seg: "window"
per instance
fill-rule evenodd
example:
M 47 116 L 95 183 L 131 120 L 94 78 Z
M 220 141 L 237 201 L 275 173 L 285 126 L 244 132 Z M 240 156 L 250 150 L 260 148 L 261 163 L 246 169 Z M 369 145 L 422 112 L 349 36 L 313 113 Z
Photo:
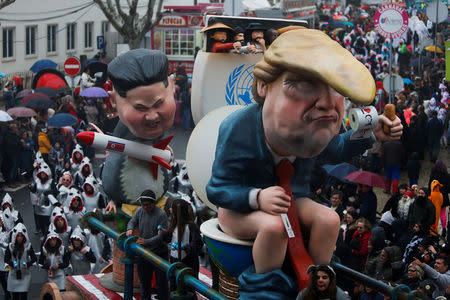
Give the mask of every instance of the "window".
M 165 51 L 166 55 L 176 55 L 189 56 L 193 56 L 195 52 L 194 33 L 194 29 L 165 29 L 165 35 L 164 39 L 165 43 Z
M 14 57 L 14 28 L 4 28 L 3 31 L 3 44 L 2 51 L 3 49 L 2 56 L 4 58 L 10 58 Z
M 56 41 L 57 25 L 55 24 L 50 24 L 52 25 L 47 25 L 47 52 L 49 53 L 56 52 Z
M 66 46 L 67 50 L 74 50 L 75 48 L 75 39 L 76 27 L 76 23 L 69 23 L 71 24 L 67 24 L 66 28 L 67 32 L 67 44 Z
M 92 36 L 93 22 L 87 22 L 89 23 L 85 23 L 85 38 L 84 47 L 87 48 L 92 48 Z
M 25 47 L 26 55 L 32 55 L 36 54 L 36 37 L 37 27 L 35 26 L 27 26 L 26 29 L 26 36 L 25 43 L 26 43 Z
M 108 31 L 109 33 L 109 22 L 107 21 L 103 21 L 101 24 L 101 32 L 102 36 L 106 37 L 105 36 Z

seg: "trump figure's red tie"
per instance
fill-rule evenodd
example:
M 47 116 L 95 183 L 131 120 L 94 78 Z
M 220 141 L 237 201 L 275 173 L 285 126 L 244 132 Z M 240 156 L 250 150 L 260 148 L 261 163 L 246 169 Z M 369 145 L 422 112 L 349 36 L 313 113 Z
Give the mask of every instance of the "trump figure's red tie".
M 309 266 L 314 264 L 305 247 L 300 227 L 298 215 L 290 184 L 290 180 L 295 172 L 293 165 L 288 159 L 283 159 L 277 166 L 275 172 L 279 182 L 278 183 L 285 191 L 290 196 L 291 204 L 288 210 L 287 215 L 293 232 L 295 236 L 288 239 L 288 254 L 297 277 L 300 290 L 309 284 L 309 277 L 307 273 L 307 270 Z

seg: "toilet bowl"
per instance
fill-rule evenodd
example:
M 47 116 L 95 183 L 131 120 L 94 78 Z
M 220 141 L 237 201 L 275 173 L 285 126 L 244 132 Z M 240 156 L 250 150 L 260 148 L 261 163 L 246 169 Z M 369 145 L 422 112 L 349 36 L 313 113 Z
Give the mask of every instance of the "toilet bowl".
M 252 252 L 253 241 L 249 240 L 242 240 L 234 238 L 221 231 L 218 219 L 214 218 L 203 223 L 200 228 L 201 233 L 204 235 L 205 243 L 207 245 L 210 256 L 218 268 L 219 268 L 226 274 L 233 277 L 237 277 L 253 263 Z

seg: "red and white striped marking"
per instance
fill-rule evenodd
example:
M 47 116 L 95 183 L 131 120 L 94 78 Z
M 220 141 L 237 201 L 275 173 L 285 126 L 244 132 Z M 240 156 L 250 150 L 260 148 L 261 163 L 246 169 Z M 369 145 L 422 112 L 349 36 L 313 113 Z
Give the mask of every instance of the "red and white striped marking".
M 123 293 L 117 293 L 113 291 L 109 290 L 105 288 L 100 285 L 99 280 L 104 274 L 96 274 L 94 275 L 82 275 L 70 276 L 71 278 L 78 287 L 82 289 L 86 292 L 90 294 L 90 299 L 103 300 L 118 300 L 123 299 L 124 295 Z M 212 283 L 212 275 L 210 271 L 200 266 L 199 279 L 207 285 L 211 287 Z M 197 298 L 201 300 L 209 299 L 198 293 L 197 294 Z M 133 300 L 140 300 L 140 295 L 133 295 Z M 156 294 L 152 294 L 152 299 L 156 299 Z

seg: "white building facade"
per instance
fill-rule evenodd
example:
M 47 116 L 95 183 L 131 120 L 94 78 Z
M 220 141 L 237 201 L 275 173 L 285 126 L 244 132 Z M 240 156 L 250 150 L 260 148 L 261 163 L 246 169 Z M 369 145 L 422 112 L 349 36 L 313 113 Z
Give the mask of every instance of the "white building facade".
M 67 57 L 85 55 L 89 58 L 93 57 L 98 51 L 96 37 L 102 35 L 104 36 L 106 32 L 113 29 L 101 11 L 92 1 L 82 0 L 16 0 L 16 2 L 0 11 L 1 48 L 0 65 L 0 72 L 7 74 L 26 71 L 38 60 L 49 59 L 61 65 Z
M 61 66 L 67 57 L 79 57 L 84 55 L 89 59 L 98 54 L 97 41 L 98 36 L 108 36 L 107 32 L 115 32 L 115 30 L 107 20 L 103 13 L 92 0 L 16 0 L 13 4 L 0 10 L 0 38 L 1 42 L 0 55 L 0 72 L 7 74 L 27 71 L 37 60 L 50 59 Z M 163 5 L 178 4 L 192 5 L 193 0 L 177 1 L 165 0 Z M 140 0 L 138 10 L 141 15 L 145 13 L 148 0 Z M 128 11 L 125 0 L 121 0 L 124 11 Z M 143 42 L 143 46 L 150 47 Z

